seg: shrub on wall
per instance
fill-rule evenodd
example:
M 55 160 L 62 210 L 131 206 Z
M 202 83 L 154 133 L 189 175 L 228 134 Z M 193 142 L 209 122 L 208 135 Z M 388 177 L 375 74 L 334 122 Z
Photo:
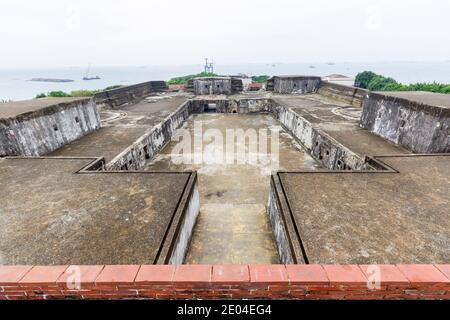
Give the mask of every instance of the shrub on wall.
M 214 73 L 202 72 L 203 73 L 196 74 L 186 75 L 188 76 L 177 77 L 170 79 L 167 83 L 168 85 L 187 84 L 188 81 L 195 78 L 204 77 L 214 77 L 218 76 L 218 75 Z

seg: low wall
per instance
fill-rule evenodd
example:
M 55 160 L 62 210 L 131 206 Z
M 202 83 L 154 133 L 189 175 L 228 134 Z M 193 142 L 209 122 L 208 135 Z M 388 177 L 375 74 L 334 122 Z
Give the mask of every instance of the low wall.
M 326 96 L 342 102 L 348 103 L 356 107 L 362 107 L 363 101 L 365 97 L 369 92 L 369 91 L 365 89 L 348 86 L 322 81 L 318 90 L 318 93 L 324 96 Z
M 292 242 L 288 235 L 286 231 L 286 224 L 282 212 L 281 205 L 282 207 L 281 200 L 278 195 L 274 186 L 277 182 L 272 175 L 271 181 L 267 209 L 268 217 L 275 240 L 277 247 L 278 254 L 281 262 L 285 264 L 291 264 L 298 263 L 298 259 L 294 256 L 295 252 L 292 248 Z M 301 264 L 305 262 L 300 260 Z
M 175 131 L 182 126 L 183 122 L 189 117 L 190 112 L 189 112 L 191 101 L 187 101 L 161 123 L 157 125 L 149 132 L 140 137 L 137 141 L 123 151 L 106 165 L 106 170 L 137 170 L 143 167 L 147 161 L 155 157 L 158 152 L 170 141 Z
M 164 91 L 168 89 L 167 84 L 163 81 L 151 81 L 143 83 L 117 88 L 112 90 L 105 91 L 95 94 L 94 98 L 98 105 L 107 105 L 112 108 L 120 106 L 125 104 L 132 103 L 141 99 L 151 93 Z
M 0 299 L 16 300 L 33 299 L 130 299 L 134 298 L 149 299 L 302 299 L 366 300 L 395 299 L 450 299 L 450 265 L 380 265 L 376 266 L 358 265 L 178 265 L 108 265 L 106 266 L 0 266 Z M 378 270 L 381 276 L 374 283 L 373 270 Z M 79 274 L 79 281 L 73 282 L 75 273 Z
M 184 219 L 181 223 L 180 230 L 176 239 L 174 247 L 169 261 L 167 262 L 170 264 L 182 264 L 188 251 L 194 227 L 196 223 L 198 216 L 200 212 L 200 195 L 198 187 L 197 182 L 196 182 L 190 194 L 190 198 L 185 209 Z
M 321 78 L 319 77 L 297 76 L 299 77 L 278 77 L 276 76 L 271 79 L 267 87 L 268 89 L 277 93 L 286 94 L 292 94 L 299 93 L 297 94 L 314 93 L 318 91 L 321 82 Z
M 216 112 L 219 113 L 232 113 L 237 108 L 233 105 L 233 101 L 226 99 L 195 99 L 191 100 L 190 113 L 197 114 L 198 114 L 202 113 L 206 111 L 206 105 L 211 104 L 215 104 L 216 106 Z
M 182 198 L 180 199 L 179 204 L 168 229 L 164 237 L 163 244 L 159 253 L 155 264 L 161 265 L 176 264 L 180 264 L 184 263 L 185 257 L 188 251 L 194 227 L 196 223 L 200 210 L 200 196 L 198 186 L 197 172 L 191 172 L 190 178 L 185 186 Z
M 320 163 L 326 168 L 332 170 L 355 170 L 370 169 L 365 160 L 338 142 L 326 133 L 315 127 L 309 122 L 290 109 L 289 107 L 283 106 L 273 100 L 269 109 L 271 113 L 294 138 L 311 154 L 314 159 Z
M 388 140 L 405 147 L 410 150 L 416 153 L 450 153 L 450 108 L 440 107 L 427 105 L 401 98 L 399 98 L 377 93 L 370 93 L 364 100 L 360 126 Z
M 0 119 L 0 156 L 39 156 L 47 154 L 83 136 L 100 128 L 100 120 L 96 105 L 92 99 L 83 99 L 71 102 L 62 103 L 44 108 L 38 111 L 27 113 L 11 118 L 6 118 Z
M 265 113 L 269 112 L 270 103 L 270 99 L 264 98 L 242 98 L 244 99 L 240 99 L 236 102 L 237 106 L 237 113 Z

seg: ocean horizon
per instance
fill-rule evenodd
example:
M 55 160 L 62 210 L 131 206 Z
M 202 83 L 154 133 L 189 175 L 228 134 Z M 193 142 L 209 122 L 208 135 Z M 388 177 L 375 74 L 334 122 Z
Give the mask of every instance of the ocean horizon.
M 149 65 L 145 66 L 92 67 L 90 76 L 98 76 L 102 79 L 86 81 L 81 80 L 86 73 L 87 67 L 46 68 L 16 68 L 0 69 L 0 100 L 20 100 L 33 99 L 37 94 L 53 91 L 93 90 L 105 88 L 114 85 L 129 85 L 152 80 L 168 80 L 173 77 L 202 72 L 203 67 L 200 63 L 196 65 L 158 66 Z M 391 77 L 398 81 L 406 84 L 418 82 L 431 82 L 450 83 L 450 60 L 446 61 L 426 62 L 413 61 L 395 62 L 363 62 L 295 63 L 237 64 L 216 64 L 215 73 L 228 75 L 242 73 L 249 75 L 291 75 L 295 74 L 325 76 L 336 73 L 351 77 L 355 77 L 357 73 L 366 70 L 370 70 L 383 75 Z M 75 81 L 62 83 L 29 81 L 33 78 L 45 78 L 70 79 Z

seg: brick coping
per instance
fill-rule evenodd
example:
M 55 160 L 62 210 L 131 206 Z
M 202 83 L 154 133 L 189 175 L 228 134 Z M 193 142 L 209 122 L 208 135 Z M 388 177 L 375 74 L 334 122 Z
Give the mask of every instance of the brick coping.
M 111 265 L 89 266 L 0 266 L 0 299 L 131 299 L 135 298 L 154 299 L 238 299 L 242 298 L 267 299 L 349 299 L 353 300 L 380 299 L 450 299 L 450 264 L 431 265 L 411 264 L 397 265 L 176 265 Z

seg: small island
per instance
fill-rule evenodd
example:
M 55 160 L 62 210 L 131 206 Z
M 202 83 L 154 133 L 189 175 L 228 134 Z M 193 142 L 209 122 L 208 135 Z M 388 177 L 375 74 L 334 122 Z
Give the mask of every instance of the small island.
M 74 82 L 74 80 L 70 79 L 64 79 L 46 78 L 32 78 L 32 79 L 28 81 L 39 82 L 48 82 L 59 83 Z

